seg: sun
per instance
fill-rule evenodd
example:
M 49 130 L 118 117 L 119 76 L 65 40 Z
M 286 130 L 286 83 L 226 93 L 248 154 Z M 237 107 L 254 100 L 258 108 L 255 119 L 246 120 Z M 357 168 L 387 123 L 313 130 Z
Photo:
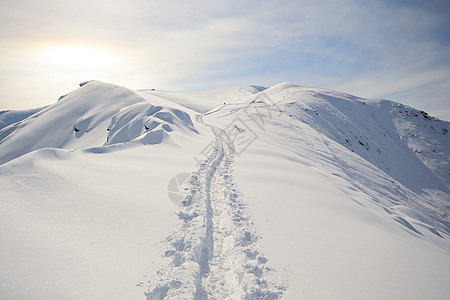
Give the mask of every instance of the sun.
M 114 65 L 118 60 L 117 56 L 109 52 L 97 48 L 85 47 L 67 47 L 51 47 L 43 50 L 42 55 L 45 62 L 53 68 L 68 71 L 98 71 Z

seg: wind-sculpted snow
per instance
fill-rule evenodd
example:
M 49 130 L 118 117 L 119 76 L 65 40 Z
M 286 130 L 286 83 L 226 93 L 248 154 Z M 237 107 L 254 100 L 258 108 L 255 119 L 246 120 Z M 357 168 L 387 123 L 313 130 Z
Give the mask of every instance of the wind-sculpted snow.
M 110 126 L 108 128 L 108 135 L 106 145 L 110 145 L 132 141 L 138 138 L 145 144 L 156 144 L 161 142 L 163 137 L 174 130 L 173 128 L 180 127 L 187 128 L 194 132 L 197 132 L 193 125 L 189 115 L 181 110 L 175 109 L 165 109 L 160 106 L 155 106 L 149 103 L 138 103 L 129 106 L 121 110 L 115 115 L 112 118 Z
M 91 81 L 84 84 L 78 89 L 62 98 L 58 102 L 43 109 L 20 121 L 7 126 L 0 131 L 0 164 L 8 161 L 27 153 L 43 148 L 85 149 L 131 142 L 141 142 L 145 144 L 159 144 L 175 130 L 196 133 L 195 129 L 188 113 L 177 108 L 176 103 L 169 107 L 165 107 L 151 103 L 131 90 L 118 86 L 95 81 Z
M 448 133 L 450 123 L 431 117 L 426 113 L 388 100 L 366 100 L 348 95 L 323 91 L 302 90 L 282 103 L 285 111 L 295 119 L 308 124 L 327 136 L 368 161 L 394 178 L 413 191 L 418 191 L 429 188 L 447 191 L 450 186 L 450 175 L 448 171 L 450 167 L 450 139 Z
M 327 137 L 364 159 L 391 179 L 396 191 L 396 195 L 390 195 L 389 188 L 375 196 L 376 201 L 385 204 L 387 209 L 403 205 L 416 208 L 416 213 L 410 216 L 421 222 L 431 225 L 431 229 L 424 225 L 427 229 L 437 234 L 436 228 L 450 235 L 450 222 L 448 215 L 450 204 L 440 193 L 449 194 L 450 182 L 450 140 L 448 134 L 450 123 L 431 117 L 425 112 L 401 104 L 386 100 L 369 100 L 327 90 L 296 87 L 291 94 L 278 104 L 292 120 L 307 124 L 316 130 L 319 134 Z M 346 162 L 336 156 L 335 160 L 354 182 L 363 181 L 367 175 L 355 170 Z M 422 234 L 402 221 L 399 222 L 414 232 Z M 373 180 L 368 176 L 366 186 Z M 394 200 L 385 202 L 388 198 Z

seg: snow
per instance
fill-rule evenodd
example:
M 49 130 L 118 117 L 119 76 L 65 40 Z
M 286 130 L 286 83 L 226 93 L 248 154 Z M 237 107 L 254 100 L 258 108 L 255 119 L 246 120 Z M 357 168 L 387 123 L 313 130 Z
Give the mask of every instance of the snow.
M 266 87 L 249 85 L 251 86 L 244 86 L 236 88 L 229 88 L 206 91 L 185 93 L 180 93 L 155 90 L 154 89 L 137 91 L 139 94 L 156 96 L 180 104 L 197 112 L 204 113 L 221 104 L 243 98 L 246 96 L 258 93 L 266 89 Z
M 42 107 L 40 108 L 31 109 L 25 110 L 12 110 L 0 111 L 0 129 L 1 129 L 14 123 L 16 123 L 25 119 L 37 112 L 45 108 L 46 107 Z
M 26 153 L 46 147 L 83 149 L 141 140 L 150 144 L 160 143 L 164 137 L 168 136 L 167 132 L 173 131 L 171 126 L 186 126 L 195 132 L 188 115 L 179 110 L 179 105 L 172 103 L 172 107 L 165 108 L 158 105 L 158 100 L 155 96 L 152 103 L 148 101 L 129 89 L 96 81 L 91 81 L 83 84 L 81 88 L 74 91 L 56 103 L 34 114 L 20 122 L 12 124 L 3 129 L 0 135 L 0 164 L 8 161 Z
M 0 298 L 9 299 L 163 299 L 300 299 L 400 299 L 447 299 L 450 292 L 450 212 L 449 122 L 434 118 L 416 109 L 387 100 L 369 100 L 330 90 L 285 83 L 266 88 L 253 86 L 192 93 L 180 93 L 151 90 L 136 91 L 99 81 L 90 81 L 49 107 L 23 112 L 7 112 L 0 115 L 4 125 L 0 132 Z M 183 196 L 181 202 L 169 198 L 168 189 Z

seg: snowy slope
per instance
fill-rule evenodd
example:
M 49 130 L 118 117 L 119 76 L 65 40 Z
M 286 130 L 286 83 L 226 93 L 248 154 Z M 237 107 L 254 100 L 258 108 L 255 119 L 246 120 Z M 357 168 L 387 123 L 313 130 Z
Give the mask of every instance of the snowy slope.
M 250 85 L 251 86 L 243 86 L 236 88 L 229 88 L 198 92 L 184 93 L 179 93 L 150 89 L 137 91 L 138 93 L 154 95 L 171 101 L 192 109 L 200 113 L 204 113 L 216 106 L 231 101 L 235 101 L 249 95 L 255 94 L 266 89 L 266 87 Z
M 287 84 L 282 84 L 248 99 L 252 105 L 237 107 L 229 106 L 207 116 L 206 120 L 219 124 L 236 137 L 235 144 L 242 148 L 241 157 L 235 162 L 237 181 L 250 206 L 254 208 L 255 223 L 262 234 L 267 257 L 289 278 L 286 298 L 358 298 L 421 299 L 428 298 L 445 299 L 448 293 L 449 265 L 449 195 L 445 178 L 440 176 L 442 168 L 448 172 L 449 146 L 445 131 L 430 129 L 448 128 L 449 123 L 430 118 L 384 113 L 396 104 L 385 101 L 368 101 L 332 91 Z M 387 126 L 409 120 L 412 128 L 428 139 L 420 140 L 428 156 L 435 155 L 442 165 L 439 170 L 421 160 L 416 150 L 407 143 L 402 128 Z M 378 142 L 389 164 L 384 169 L 374 164 L 380 161 L 379 152 L 369 150 Z M 387 141 L 383 139 L 387 127 L 392 138 Z M 420 174 L 422 170 L 433 179 L 429 180 Z M 382 124 L 378 125 L 378 120 L 371 115 L 377 113 Z M 432 149 L 439 146 L 441 150 L 437 153 Z M 382 106 L 384 102 L 389 104 L 387 109 Z
M 170 102 L 171 107 L 163 107 L 158 103 L 168 103 L 154 98 L 152 103 L 143 98 L 134 92 L 125 88 L 96 81 L 91 81 L 61 99 L 56 103 L 16 123 L 11 124 L 0 131 L 0 164 L 32 151 L 46 147 L 83 149 L 106 145 L 111 145 L 139 140 L 144 143 L 149 144 L 160 143 L 174 128 L 196 132 L 189 115 L 185 112 L 179 109 L 179 105 Z
M 100 299 L 331 299 L 446 299 L 450 291 L 450 211 L 449 122 L 436 119 L 418 110 L 388 100 L 369 100 L 329 90 L 282 83 L 266 89 L 254 86 L 194 93 L 177 93 L 148 90 L 133 91 L 119 86 L 94 81 L 86 84 L 55 103 L 0 130 L 0 252 L 0 297 L 8 299 L 79 298 Z
M 33 114 L 45 108 L 46 107 L 43 107 L 39 108 L 24 110 L 12 110 L 0 111 L 0 129 L 1 129 L 11 124 L 16 123 L 23 120 L 27 118 Z

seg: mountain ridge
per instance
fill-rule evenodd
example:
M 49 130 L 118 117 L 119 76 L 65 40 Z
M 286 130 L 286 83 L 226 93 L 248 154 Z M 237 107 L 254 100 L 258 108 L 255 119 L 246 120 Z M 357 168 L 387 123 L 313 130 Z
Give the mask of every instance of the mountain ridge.
M 0 233 L 2 241 L 0 262 L 3 284 L 0 297 L 13 299 L 34 298 L 97 299 L 112 298 L 143 299 L 184 298 L 188 295 L 195 299 L 230 297 L 256 299 L 263 297 L 271 299 L 326 298 L 446 299 L 450 291 L 448 286 L 450 262 L 449 123 L 402 104 L 387 100 L 370 100 L 330 90 L 284 82 L 265 89 L 252 86 L 193 93 L 176 93 L 150 89 L 137 91 L 98 81 L 90 81 L 57 102 L 28 116 L 30 112 L 17 114 L 19 121 L 0 129 Z M 69 279 L 73 288 L 65 288 Z

